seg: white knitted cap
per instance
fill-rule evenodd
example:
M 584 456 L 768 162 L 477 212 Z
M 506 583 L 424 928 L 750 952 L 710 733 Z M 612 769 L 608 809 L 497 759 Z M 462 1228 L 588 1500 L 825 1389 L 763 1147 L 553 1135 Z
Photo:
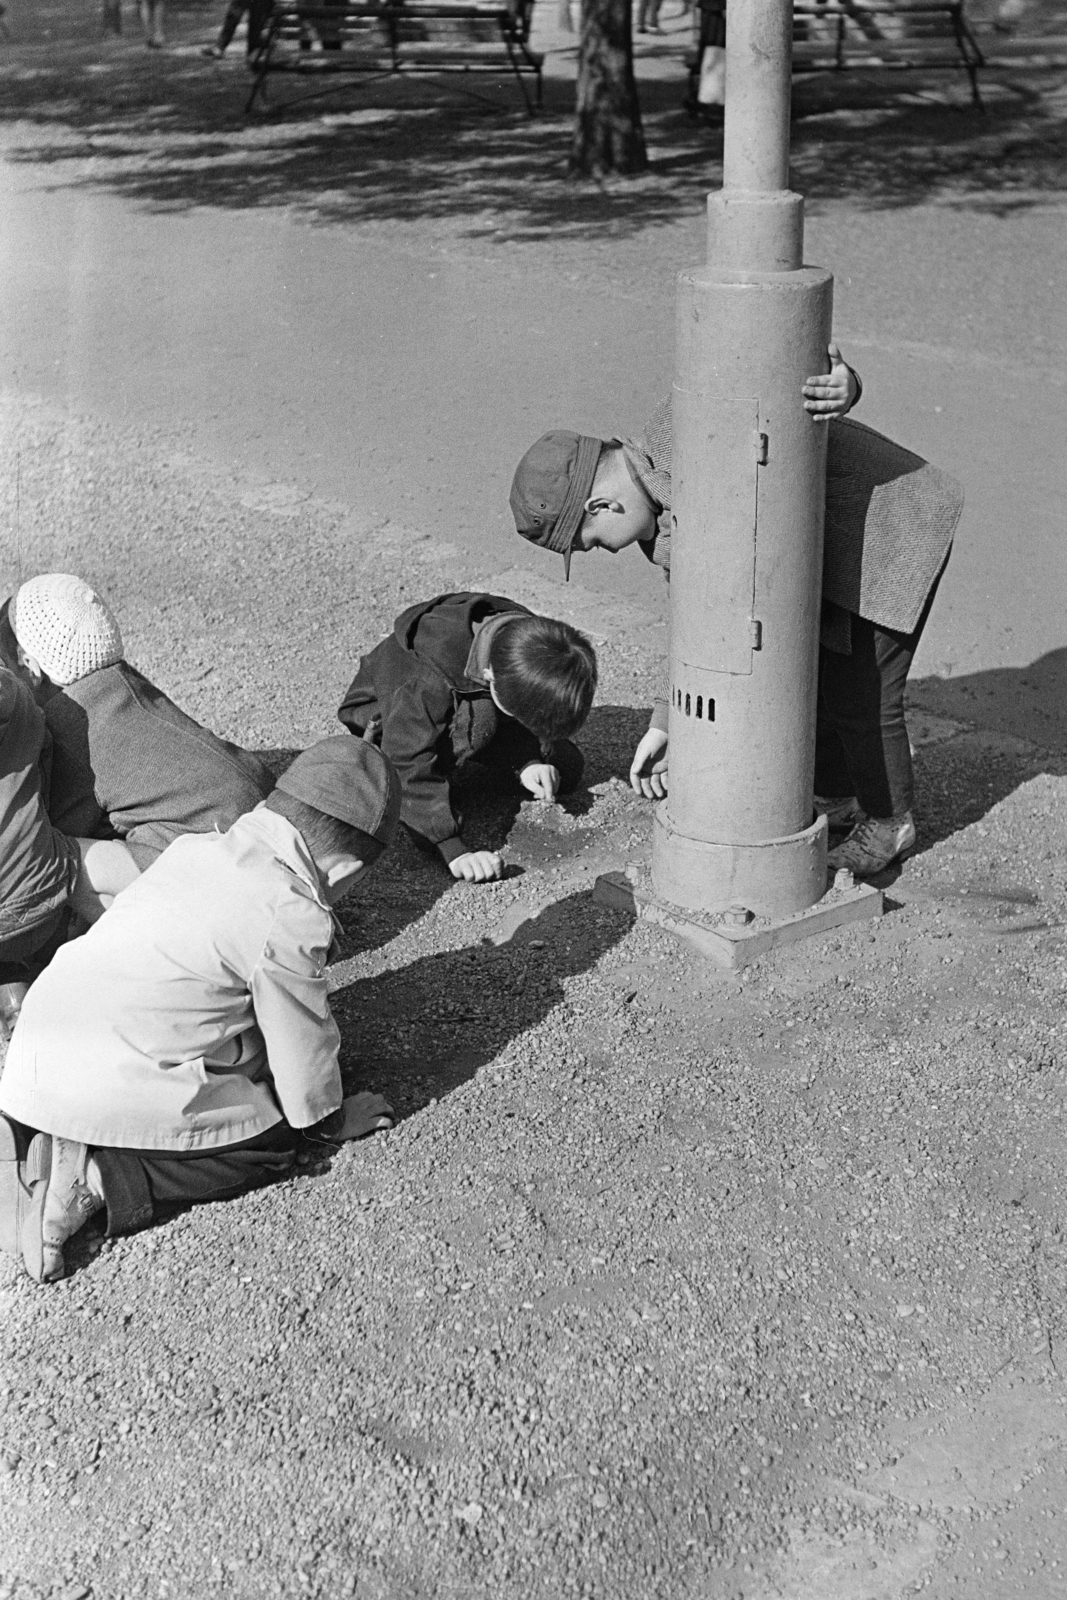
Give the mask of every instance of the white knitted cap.
M 30 579 L 19 588 L 11 603 L 9 615 L 12 628 L 20 647 L 36 659 L 51 681 L 60 686 L 69 685 L 95 671 L 120 661 L 123 657 L 123 644 L 118 623 L 106 604 L 84 580 L 70 574 L 45 574 Z

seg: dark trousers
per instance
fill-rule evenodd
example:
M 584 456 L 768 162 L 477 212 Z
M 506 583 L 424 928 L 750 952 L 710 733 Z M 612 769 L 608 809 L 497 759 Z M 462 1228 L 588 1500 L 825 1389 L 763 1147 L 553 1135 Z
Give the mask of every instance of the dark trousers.
M 294 1167 L 300 1135 L 283 1120 L 262 1134 L 234 1144 L 205 1151 L 178 1152 L 138 1150 L 110 1147 L 94 1147 L 92 1152 L 101 1174 L 106 1204 L 108 1236 L 127 1233 L 148 1225 L 161 1207 L 232 1198 L 249 1189 L 287 1176 Z
M 940 575 L 931 590 L 916 628 L 907 634 L 885 629 L 851 614 L 851 654 L 820 648 L 814 793 L 827 799 L 855 795 L 865 813 L 876 818 L 897 817 L 912 808 L 914 796 L 913 767 L 904 709 L 906 679 L 937 590 Z
M 224 17 L 217 42 L 220 49 L 225 50 L 231 41 L 238 26 L 244 15 L 248 13 L 247 53 L 251 54 L 256 48 L 270 9 L 269 0 L 231 0 Z
M 70 908 L 64 904 L 32 928 L 0 941 L 0 984 L 17 983 L 31 983 L 48 963 L 66 936 Z

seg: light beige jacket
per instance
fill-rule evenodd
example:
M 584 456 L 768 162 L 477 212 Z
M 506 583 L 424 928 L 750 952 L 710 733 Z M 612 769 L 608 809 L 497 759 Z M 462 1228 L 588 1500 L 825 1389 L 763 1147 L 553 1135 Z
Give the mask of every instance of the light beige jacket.
M 325 968 L 333 924 L 302 836 L 285 818 L 260 806 L 234 823 L 226 834 L 183 835 L 120 896 L 87 935 L 63 946 L 28 994 L 10 1045 L 0 1089 L 0 1109 L 33 1128 L 95 1145 L 153 1150 L 206 1151 L 253 1137 L 285 1118 L 293 1127 L 307 1127 L 341 1106 L 342 1094 L 338 1062 L 339 1034 L 328 1004 Z

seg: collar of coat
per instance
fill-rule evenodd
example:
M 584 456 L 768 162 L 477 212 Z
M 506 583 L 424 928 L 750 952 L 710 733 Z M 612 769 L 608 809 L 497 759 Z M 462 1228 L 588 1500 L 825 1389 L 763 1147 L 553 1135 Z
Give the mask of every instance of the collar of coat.
M 485 631 L 483 626 L 504 618 L 532 614 L 528 608 L 509 598 L 485 593 L 462 592 L 440 596 L 407 609 L 396 621 L 393 634 L 401 647 L 425 663 L 445 680 L 455 693 L 467 695 L 490 693 L 484 678 L 470 676 L 471 661 L 475 659 L 476 630 Z
M 276 859 L 308 888 L 314 900 L 333 921 L 332 912 L 324 897 L 317 867 L 299 830 L 285 817 L 267 808 L 263 802 L 253 810 L 240 817 L 232 826 L 232 831 L 238 830 L 260 836 Z

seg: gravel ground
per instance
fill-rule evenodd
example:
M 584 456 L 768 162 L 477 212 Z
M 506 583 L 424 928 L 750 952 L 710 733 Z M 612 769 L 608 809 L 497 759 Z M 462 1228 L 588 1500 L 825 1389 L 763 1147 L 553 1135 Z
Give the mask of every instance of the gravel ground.
M 87 1230 L 74 1275 L 45 1291 L 3 1269 L 0 1597 L 147 1595 L 627 1596 L 881 1600 L 924 1586 L 937 1596 L 1062 1594 L 1064 1288 L 1064 925 L 1067 894 L 1061 823 L 1067 768 L 1056 754 L 918 708 L 921 849 L 890 885 L 886 919 L 773 955 L 736 978 L 715 973 L 662 933 L 591 904 L 594 873 L 647 853 L 651 816 L 620 781 L 662 640 L 654 621 L 528 572 L 480 573 L 431 536 L 356 526 L 345 508 L 199 466 L 178 441 L 7 401 L 3 507 L 18 493 L 23 550 L 94 577 L 116 598 L 134 660 L 219 731 L 279 754 L 324 733 L 356 656 L 407 599 L 458 583 L 497 583 L 587 625 L 605 645 L 603 695 L 584 736 L 591 783 L 566 812 L 485 790 L 467 795 L 472 841 L 506 845 L 514 874 L 492 888 L 459 887 L 408 846 L 395 849 L 344 913 L 350 952 L 332 970 L 347 1086 L 383 1089 L 402 1113 L 397 1129 L 236 1202 L 198 1208 L 120 1242 Z
M 887 883 L 887 917 L 771 955 L 736 977 L 716 973 L 660 931 L 592 905 L 596 872 L 648 858 L 651 813 L 622 782 L 663 646 L 662 608 L 559 583 L 548 565 L 478 557 L 410 521 L 315 497 L 306 484 L 226 468 L 196 433 L 79 414 L 33 395 L 8 367 L 0 400 L 0 513 L 8 581 L 45 568 L 84 572 L 116 602 L 132 660 L 203 720 L 277 762 L 326 732 L 356 659 L 407 602 L 462 585 L 494 587 L 587 628 L 603 648 L 601 699 L 583 735 L 589 788 L 557 810 L 467 786 L 471 842 L 506 847 L 511 874 L 494 887 L 464 887 L 401 842 L 342 911 L 349 949 L 332 971 L 347 1087 L 384 1090 L 401 1113 L 397 1128 L 234 1203 L 196 1208 L 120 1242 L 86 1229 L 72 1276 L 43 1290 L 0 1261 L 0 1600 L 187 1600 L 204 1594 L 397 1600 L 892 1600 L 923 1588 L 936 1600 L 1051 1600 L 1064 1592 L 1067 1215 L 1063 1209 L 1067 727 L 1062 651 L 1029 668 L 916 685 L 920 849 Z M 676 59 L 643 92 L 660 168 L 628 189 L 575 191 L 554 177 L 567 143 L 559 69 L 543 123 L 511 127 L 512 160 L 482 160 L 486 133 L 431 96 L 424 112 L 390 102 L 289 126 L 239 123 L 240 65 L 216 74 L 196 54 L 215 14 L 190 4 L 168 8 L 179 46 L 157 61 L 128 39 L 102 62 L 83 7 L 81 56 L 47 42 L 1 64 L 16 156 L 64 184 L 75 159 L 132 206 L 277 205 L 302 218 L 476 255 L 552 261 L 563 281 L 585 272 L 636 303 L 670 251 L 688 249 L 719 145 L 695 148 L 679 112 Z M 855 189 L 872 209 L 983 200 L 1017 219 L 1062 193 L 1062 89 L 1029 94 L 990 73 L 988 124 L 949 115 L 918 75 L 890 109 L 860 83 L 841 109 L 810 88 L 794 151 L 815 215 Z M 980 342 L 992 361 L 1059 346 L 1029 259 Z M 901 326 L 968 342 L 942 297 L 900 309 Z M 427 188 L 417 217 L 399 174 L 427 143 L 442 159 L 411 169 Z M 33 18 L 70 22 L 71 0 L 39 0 Z M 1025 473 L 1016 492 L 1021 526 L 1039 498 Z

